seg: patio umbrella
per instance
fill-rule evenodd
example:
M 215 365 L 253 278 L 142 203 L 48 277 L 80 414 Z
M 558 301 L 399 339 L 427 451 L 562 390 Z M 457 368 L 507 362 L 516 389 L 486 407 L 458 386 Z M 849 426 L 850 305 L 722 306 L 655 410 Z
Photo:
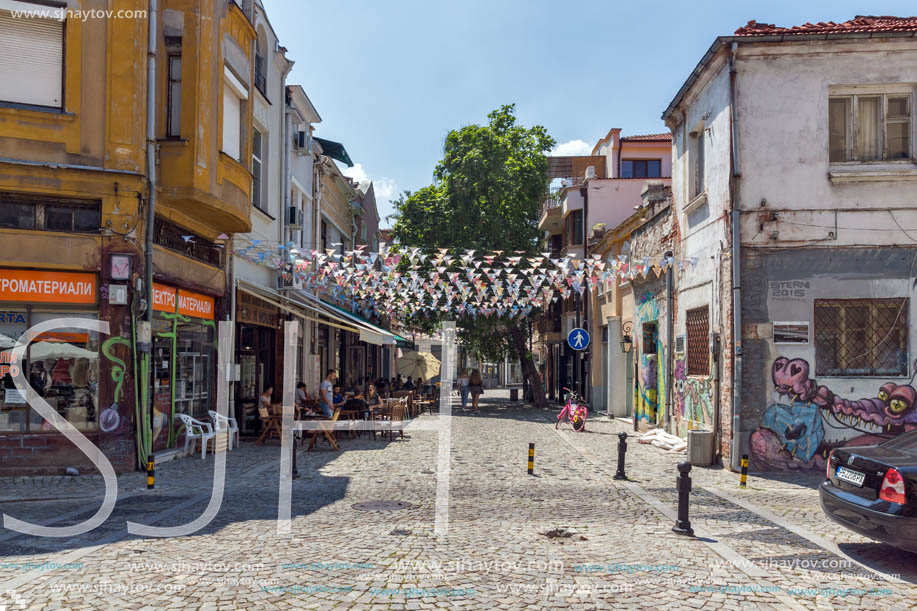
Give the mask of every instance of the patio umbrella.
M 3 334 L 0 334 L 0 348 L 11 348 L 15 346 L 17 340 Z
M 98 353 L 78 347 L 68 343 L 39 341 L 31 344 L 31 351 L 30 355 L 33 360 L 41 360 L 52 358 L 77 359 L 77 358 L 98 359 Z
M 429 353 L 416 351 L 406 351 L 404 355 L 396 360 L 397 370 L 403 376 L 415 379 L 422 378 L 427 380 L 439 374 L 440 370 L 440 362 L 436 357 Z

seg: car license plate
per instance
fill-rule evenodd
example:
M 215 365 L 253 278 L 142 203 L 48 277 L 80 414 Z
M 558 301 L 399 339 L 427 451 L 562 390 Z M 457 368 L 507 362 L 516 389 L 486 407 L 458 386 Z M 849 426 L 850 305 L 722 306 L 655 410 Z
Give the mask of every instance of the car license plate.
M 854 471 L 842 466 L 837 468 L 836 477 L 840 480 L 852 484 L 858 487 L 862 487 L 865 479 L 865 474 L 860 472 Z

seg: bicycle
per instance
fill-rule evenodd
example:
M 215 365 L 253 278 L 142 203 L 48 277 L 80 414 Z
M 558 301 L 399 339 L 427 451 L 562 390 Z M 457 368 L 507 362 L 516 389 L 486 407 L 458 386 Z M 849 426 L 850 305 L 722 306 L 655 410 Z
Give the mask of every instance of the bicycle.
M 561 423 L 566 421 L 570 421 L 575 432 L 582 432 L 585 428 L 588 412 L 587 405 L 579 394 L 567 388 L 562 389 L 568 392 L 565 405 L 557 417 L 557 421 L 554 429 L 558 429 Z

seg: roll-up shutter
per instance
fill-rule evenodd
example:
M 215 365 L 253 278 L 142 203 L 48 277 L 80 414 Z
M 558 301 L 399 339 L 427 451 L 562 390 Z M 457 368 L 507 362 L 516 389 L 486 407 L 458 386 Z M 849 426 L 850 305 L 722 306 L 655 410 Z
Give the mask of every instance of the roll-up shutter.
M 241 161 L 241 148 L 240 144 L 241 130 L 241 101 L 234 91 L 228 85 L 224 85 L 223 100 L 223 138 L 222 151 L 233 158 Z
M 14 17 L 10 11 L 0 9 L 0 88 L 0 101 L 54 107 L 62 107 L 63 43 L 64 23 L 56 19 L 33 17 Z M 15 3 L 44 10 L 48 7 Z

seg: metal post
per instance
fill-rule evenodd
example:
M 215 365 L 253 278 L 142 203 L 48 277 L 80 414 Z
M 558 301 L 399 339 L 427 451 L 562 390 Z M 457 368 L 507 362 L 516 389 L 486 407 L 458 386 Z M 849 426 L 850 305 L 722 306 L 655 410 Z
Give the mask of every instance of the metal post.
M 676 485 L 678 492 L 678 499 L 677 520 L 675 525 L 672 529 L 674 533 L 688 536 L 695 536 L 689 520 L 689 510 L 688 505 L 691 486 L 691 480 L 689 474 L 692 467 L 688 461 L 678 463 L 677 468 L 679 472 L 679 476 L 676 480 Z
M 148 457 L 147 468 L 147 489 L 154 489 L 155 483 L 155 457 L 151 453 Z
M 533 476 L 534 472 L 534 449 L 535 445 L 533 441 L 529 443 L 528 458 L 528 474 Z
M 748 461 L 748 455 L 743 453 L 741 461 L 741 466 L 740 487 L 744 489 L 747 483 Z
M 627 448 L 627 442 L 626 444 L 627 432 L 622 432 L 618 434 L 619 441 L 618 446 L 618 454 L 617 471 L 613 477 L 616 480 L 624 480 L 628 479 L 625 473 L 625 456 Z

